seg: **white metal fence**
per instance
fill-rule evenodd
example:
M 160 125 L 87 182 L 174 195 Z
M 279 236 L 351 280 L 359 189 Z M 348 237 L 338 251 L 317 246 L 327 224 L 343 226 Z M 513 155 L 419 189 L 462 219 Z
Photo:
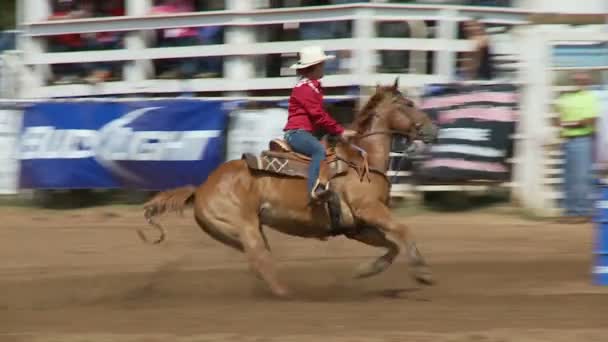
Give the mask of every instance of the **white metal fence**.
M 177 15 L 146 15 L 151 1 L 143 0 L 131 0 L 127 17 L 99 18 L 75 20 L 41 21 L 44 16 L 32 8 L 38 1 L 29 1 L 25 2 L 22 48 L 22 62 L 32 68 L 29 84 L 23 88 L 22 97 L 84 96 L 110 94 L 156 93 L 203 92 L 215 91 L 230 92 L 257 90 L 288 89 L 295 83 L 293 77 L 267 77 L 259 72 L 260 68 L 255 60 L 270 54 L 295 54 L 303 45 L 304 41 L 261 41 L 255 31 L 267 25 L 280 24 L 324 23 L 338 21 L 352 21 L 352 37 L 306 41 L 306 44 L 318 44 L 330 51 L 347 51 L 351 53 L 350 69 L 344 74 L 326 76 L 324 84 L 329 87 L 374 85 L 378 82 L 389 82 L 396 75 L 376 72 L 379 51 L 404 51 L 421 58 L 432 66 L 432 74 L 418 68 L 409 68 L 408 73 L 401 78 L 403 85 L 413 87 L 452 80 L 455 74 L 456 53 L 472 50 L 473 46 L 469 40 L 458 39 L 458 23 L 475 15 L 488 24 L 508 28 L 525 23 L 529 11 L 507 8 L 436 5 L 413 5 L 362 3 L 358 4 L 274 9 L 255 9 L 252 1 L 228 1 L 229 9 L 222 11 L 186 13 Z M 96 85 L 62 85 L 48 86 L 45 81 L 50 65 L 61 63 L 81 63 L 86 62 L 123 62 L 123 80 Z M 224 78 L 196 79 L 184 81 L 156 80 L 150 72 L 150 63 L 156 59 L 202 57 L 207 56 L 224 56 Z M 100 32 L 119 31 L 126 32 L 125 49 L 114 50 L 52 53 L 45 51 L 45 37 L 59 34 Z M 168 28 L 221 26 L 225 29 L 224 44 L 163 48 L 148 46 L 143 31 Z M 383 22 L 408 22 L 411 33 L 410 37 L 396 38 L 378 37 L 377 24 Z M 515 54 L 516 50 L 504 33 L 498 33 L 494 51 L 503 58 Z
M 518 129 L 514 179 L 515 191 L 523 206 L 538 212 L 548 214 L 558 214 L 561 210 L 561 200 L 563 196 L 562 184 L 563 156 L 561 150 L 561 140 L 558 129 L 551 122 L 556 116 L 553 107 L 554 101 L 560 91 L 568 88 L 556 84 L 557 73 L 565 71 L 589 70 L 596 74 L 608 70 L 608 58 L 594 66 L 579 65 L 569 67 L 555 66 L 552 56 L 553 46 L 566 43 L 584 44 L 608 42 L 608 34 L 596 29 L 585 31 L 585 29 L 537 27 L 519 31 L 523 63 L 521 71 L 521 80 L 524 85 L 521 96 L 521 115 Z M 602 115 L 608 115 L 608 108 L 603 108 Z
M 22 112 L 14 109 L 8 109 L 0 105 L 0 165 L 3 165 L 0 168 L 0 194 L 13 194 L 17 192 L 18 171 L 19 165 L 16 156 L 16 149 L 18 142 L 18 136 L 20 129 Z

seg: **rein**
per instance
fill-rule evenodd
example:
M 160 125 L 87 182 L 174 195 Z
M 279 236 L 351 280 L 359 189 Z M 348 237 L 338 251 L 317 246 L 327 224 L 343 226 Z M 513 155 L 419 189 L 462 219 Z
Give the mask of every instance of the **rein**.
M 370 171 L 383 175 L 387 182 L 391 185 L 395 182 L 397 177 L 397 173 L 390 177 L 378 170 L 369 167 L 367 157 L 367 153 L 364 149 L 349 141 L 346 143 L 348 144 L 359 152 L 363 160 L 363 170 L 360 170 L 360 168 L 353 165 L 360 175 L 360 181 L 363 181 L 363 178 L 367 178 L 368 182 L 371 180 L 369 175 Z M 383 130 L 381 131 L 376 131 L 354 136 L 353 139 L 362 139 L 370 136 L 377 135 L 395 135 L 408 136 L 399 131 L 393 130 Z M 397 172 L 401 169 L 403 163 L 409 156 L 409 147 L 412 143 L 408 143 L 408 145 L 404 151 L 398 153 L 402 155 L 398 157 L 397 162 Z
M 381 131 L 377 131 L 363 134 L 357 135 L 352 138 L 356 139 L 360 139 L 375 135 L 381 135 L 379 134 L 386 135 L 400 135 L 404 136 L 405 134 L 399 131 L 393 130 L 385 130 Z
M 384 173 L 379 170 L 371 169 L 369 167 L 367 156 L 367 152 L 363 149 L 350 141 L 344 141 L 344 142 L 358 151 L 363 161 L 363 170 L 357 165 L 350 164 L 354 167 L 360 175 L 360 181 L 367 177 L 368 182 L 371 182 L 369 173 L 371 171 L 382 175 L 389 184 L 390 187 L 396 179 L 397 173 L 390 178 Z M 358 134 L 352 137 L 352 140 L 357 141 L 370 136 L 377 135 L 399 135 L 408 138 L 408 143 L 405 150 L 400 153 L 401 155 L 397 161 L 397 166 L 398 170 L 402 168 L 403 163 L 409 156 L 410 148 L 412 145 L 412 137 L 408 134 L 395 130 L 382 130 L 378 131 L 370 132 L 362 134 Z M 378 115 L 372 112 L 372 117 L 377 117 Z

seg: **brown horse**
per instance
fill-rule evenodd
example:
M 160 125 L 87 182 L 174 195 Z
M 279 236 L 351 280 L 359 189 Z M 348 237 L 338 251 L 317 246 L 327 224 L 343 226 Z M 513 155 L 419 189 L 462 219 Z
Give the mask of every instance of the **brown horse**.
M 169 211 L 182 211 L 188 204 L 193 204 L 195 220 L 201 228 L 213 238 L 246 254 L 253 271 L 266 281 L 273 293 L 279 296 L 288 296 L 288 289 L 277 276 L 264 229 L 271 228 L 287 234 L 303 237 L 325 239 L 331 235 L 329 214 L 323 205 L 309 205 L 305 179 L 252 170 L 244 160 L 233 160 L 225 163 L 215 170 L 199 188 L 185 187 L 160 193 L 144 205 L 146 219 L 161 231 L 161 238 L 155 242 L 163 241 L 165 233 L 161 226 L 154 222 L 153 217 Z M 390 184 L 385 174 L 388 168 L 392 134 L 401 134 L 413 139 L 433 139 L 436 131 L 430 119 L 399 92 L 396 80 L 393 86 L 378 86 L 375 93 L 353 121 L 353 128 L 360 133 L 353 142 L 367 152 L 369 172 L 363 176 L 363 158 L 354 151 L 350 142 L 338 142 L 336 149 L 337 156 L 347 161 L 350 166 L 347 171 L 331 180 L 331 188 L 338 196 L 342 214 L 341 227 L 345 236 L 372 246 L 385 248 L 387 252 L 378 258 L 362 265 L 357 270 L 356 277 L 368 277 L 384 271 L 395 259 L 402 249 L 406 249 L 411 273 L 415 279 L 424 284 L 432 284 L 431 270 L 424 261 L 408 231 L 408 227 L 396 220 L 388 207 Z

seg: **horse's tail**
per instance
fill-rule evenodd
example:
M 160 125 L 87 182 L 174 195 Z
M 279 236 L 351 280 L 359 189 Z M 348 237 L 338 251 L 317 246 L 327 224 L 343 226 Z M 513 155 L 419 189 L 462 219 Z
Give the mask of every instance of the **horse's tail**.
M 149 224 L 156 228 L 161 233 L 158 239 L 153 241 L 152 243 L 157 244 L 165 240 L 166 236 L 166 232 L 162 226 L 154 220 L 155 217 L 169 212 L 177 212 L 181 214 L 183 210 L 194 202 L 196 188 L 192 186 L 186 186 L 159 193 L 150 200 L 144 204 L 144 216 Z M 138 234 L 145 243 L 149 241 L 141 230 L 137 230 Z

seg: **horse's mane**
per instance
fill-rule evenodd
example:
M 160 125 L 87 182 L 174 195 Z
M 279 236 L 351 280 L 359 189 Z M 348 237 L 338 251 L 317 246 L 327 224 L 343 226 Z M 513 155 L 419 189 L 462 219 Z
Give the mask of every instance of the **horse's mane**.
M 374 110 L 382 100 L 384 100 L 387 95 L 395 95 L 395 92 L 400 93 L 394 87 L 390 86 L 379 86 L 374 94 L 357 114 L 354 119 L 352 125 L 352 129 L 356 131 L 360 134 L 366 132 L 369 128 L 370 123 L 371 125 L 371 120 L 374 116 L 376 114 Z

